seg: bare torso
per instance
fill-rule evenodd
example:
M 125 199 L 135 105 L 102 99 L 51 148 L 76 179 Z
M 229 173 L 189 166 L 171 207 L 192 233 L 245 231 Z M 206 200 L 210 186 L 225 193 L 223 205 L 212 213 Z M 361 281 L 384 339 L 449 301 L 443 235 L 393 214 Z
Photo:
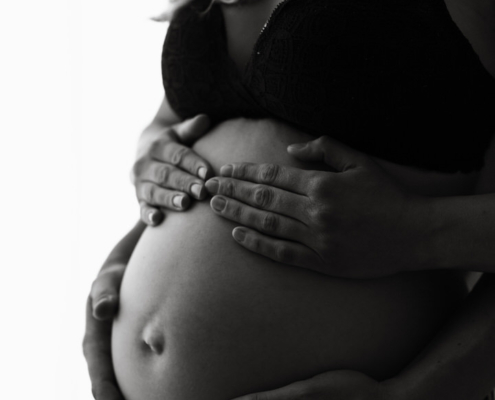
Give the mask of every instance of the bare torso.
M 164 225 L 145 231 L 131 259 L 122 285 L 120 313 L 114 324 L 112 343 L 115 370 L 122 390 L 128 399 L 227 400 L 243 394 L 273 388 L 332 369 L 357 369 L 379 379 L 394 375 L 412 359 L 467 294 L 464 275 L 450 272 L 427 272 L 403 274 L 383 279 L 363 281 L 337 279 L 275 263 L 241 248 L 230 237 L 235 224 L 214 215 L 206 202 L 196 204 L 186 213 L 168 213 Z M 308 136 L 270 121 L 234 120 L 222 124 L 195 144 L 194 150 L 210 162 L 217 172 L 222 164 L 242 161 L 275 163 L 315 169 L 315 165 L 303 165 L 286 154 L 286 144 L 307 140 Z M 267 0 L 240 7 L 224 7 L 230 54 L 240 69 L 245 65 L 258 34 L 278 0 Z M 472 193 L 478 174 L 445 174 L 422 171 L 377 160 L 401 184 L 412 192 L 435 196 L 447 196 Z M 466 35 L 473 30 L 468 19 L 458 24 Z M 494 65 L 492 58 L 480 55 L 487 68 Z M 448 10 L 459 9 L 462 0 L 453 0 Z

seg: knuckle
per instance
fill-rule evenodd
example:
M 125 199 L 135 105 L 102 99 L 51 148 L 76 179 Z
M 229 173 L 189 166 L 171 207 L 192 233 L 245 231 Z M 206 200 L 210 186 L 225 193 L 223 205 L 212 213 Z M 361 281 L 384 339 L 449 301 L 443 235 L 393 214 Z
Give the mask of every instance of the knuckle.
M 240 163 L 242 164 L 233 164 L 232 177 L 237 178 L 243 178 L 247 176 L 248 171 L 248 167 L 246 164 Z
M 155 169 L 155 178 L 157 183 L 162 184 L 166 184 L 169 178 L 170 171 L 168 167 L 164 166 L 160 166 Z
M 167 204 L 167 195 L 161 191 L 155 190 L 154 196 L 154 201 L 155 205 L 163 205 Z
M 270 213 L 266 213 L 263 217 L 261 221 L 261 227 L 264 231 L 273 232 L 276 230 L 278 222 L 276 216 Z
M 186 176 L 182 174 L 177 174 L 174 180 L 174 188 L 181 191 L 185 192 L 188 185 L 188 180 Z
M 289 248 L 286 245 L 280 244 L 275 247 L 275 253 L 277 260 L 281 261 L 282 262 L 289 262 L 291 258 L 290 252 Z
M 222 191 L 226 196 L 230 197 L 234 197 L 235 191 L 235 186 L 233 182 L 229 180 L 225 182 L 222 188 Z
M 320 136 L 315 142 L 316 144 L 324 146 L 329 144 L 330 142 L 330 140 L 328 136 Z
M 143 185 L 143 196 L 145 201 L 149 203 L 153 202 L 154 199 L 156 194 L 155 186 L 151 184 L 147 184 Z
M 174 152 L 172 156 L 171 162 L 175 165 L 176 165 L 180 164 L 185 157 L 186 157 L 190 150 L 185 147 L 178 147 Z
M 237 205 L 233 205 L 231 209 L 231 213 L 232 217 L 236 220 L 240 220 L 242 217 L 243 212 L 241 207 Z
M 272 190 L 265 186 L 259 186 L 254 189 L 254 203 L 258 206 L 262 208 L 266 208 L 272 204 L 274 195 Z
M 315 174 L 311 176 L 310 177 L 310 184 L 309 185 L 311 189 L 311 191 L 314 195 L 321 196 L 325 194 L 328 189 L 330 185 L 329 179 L 327 175 L 323 174 L 319 173 L 321 174 Z
M 276 179 L 280 172 L 280 168 L 278 165 L 272 164 L 263 164 L 260 166 L 259 175 L 259 180 L 263 183 L 271 183 Z

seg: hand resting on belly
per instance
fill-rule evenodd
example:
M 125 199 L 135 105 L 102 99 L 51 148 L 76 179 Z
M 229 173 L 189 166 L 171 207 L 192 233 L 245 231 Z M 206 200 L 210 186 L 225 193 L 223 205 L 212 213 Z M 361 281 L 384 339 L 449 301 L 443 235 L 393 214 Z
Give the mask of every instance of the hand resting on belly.
M 433 335 L 466 294 L 464 282 L 457 274 L 432 272 L 403 274 L 382 279 L 358 281 L 332 278 L 313 272 L 276 263 L 240 247 L 231 239 L 231 232 L 236 225 L 215 215 L 206 202 L 196 204 L 186 213 L 169 213 L 163 225 L 145 231 L 132 256 L 122 284 L 120 310 L 113 327 L 112 354 L 118 383 L 127 399 L 226 400 L 248 393 L 276 388 L 329 370 L 350 369 L 361 371 L 377 379 L 384 379 L 395 374 L 409 362 Z M 315 164 L 304 164 L 288 157 L 286 145 L 310 139 L 287 126 L 269 120 L 253 121 L 241 119 L 222 123 L 195 144 L 194 150 L 211 163 L 217 174 L 221 165 L 233 162 L 273 163 L 315 169 Z

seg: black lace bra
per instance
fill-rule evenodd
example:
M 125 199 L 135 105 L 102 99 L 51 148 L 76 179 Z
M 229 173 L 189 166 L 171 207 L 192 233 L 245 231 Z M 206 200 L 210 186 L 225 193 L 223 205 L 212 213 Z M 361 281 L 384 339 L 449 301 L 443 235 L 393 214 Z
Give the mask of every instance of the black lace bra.
M 310 134 L 331 136 L 356 149 L 395 163 L 444 172 L 468 172 L 482 168 L 485 152 L 495 131 L 495 81 L 483 67 L 478 57 L 451 18 L 442 0 L 284 0 L 275 10 L 256 43 L 244 73 L 240 74 L 228 53 L 223 16 L 220 6 L 215 4 L 204 16 L 200 12 L 210 1 L 197 0 L 179 10 L 169 27 L 163 48 L 162 63 L 163 82 L 169 102 L 180 117 L 185 118 L 204 112 L 217 121 L 240 116 L 251 118 L 273 117 L 281 119 Z

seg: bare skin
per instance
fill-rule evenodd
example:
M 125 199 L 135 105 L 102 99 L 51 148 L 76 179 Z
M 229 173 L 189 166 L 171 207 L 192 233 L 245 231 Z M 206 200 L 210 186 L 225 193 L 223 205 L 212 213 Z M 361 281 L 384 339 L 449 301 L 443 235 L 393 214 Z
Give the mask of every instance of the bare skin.
M 120 310 L 113 327 L 112 352 L 116 374 L 122 390 L 129 400 L 170 397 L 178 400 L 196 398 L 225 400 L 257 389 L 272 388 L 323 372 L 345 368 L 364 372 L 375 379 L 383 380 L 396 375 L 428 341 L 438 329 L 443 317 L 451 313 L 467 293 L 465 281 L 456 273 L 413 273 L 373 280 L 344 280 L 282 265 L 246 251 L 231 240 L 232 223 L 216 216 L 206 202 L 194 204 L 186 213 L 169 212 L 165 223 L 144 232 L 128 265 L 120 293 Z M 272 121 L 233 120 L 223 123 L 196 142 L 193 149 L 210 163 L 216 173 L 223 164 L 236 160 L 260 163 L 270 161 L 291 167 L 308 168 L 307 164 L 294 160 L 285 151 L 287 144 L 308 137 L 285 125 Z
M 490 19 L 493 14 L 493 2 L 473 2 L 462 4 L 458 2 L 454 4 L 450 2 L 448 4 L 449 9 L 454 19 L 461 29 L 471 42 L 473 46 L 480 56 L 484 64 L 488 70 L 493 71 L 493 56 L 494 52 L 490 52 L 490 42 L 486 42 L 487 36 L 493 35 L 493 31 L 490 27 L 494 25 Z M 424 357 L 418 365 L 425 371 L 427 370 L 432 371 L 427 367 L 436 363 L 435 354 L 443 354 L 443 359 L 449 359 L 445 355 L 452 354 L 445 350 L 454 339 L 451 340 L 444 343 L 437 343 L 437 348 L 430 348 L 426 354 L 430 354 L 430 357 Z M 478 366 L 480 371 L 489 371 L 489 365 L 485 364 L 482 368 L 479 362 L 483 362 L 478 358 L 470 358 L 469 352 L 465 352 L 462 359 L 471 366 Z M 454 338 L 463 332 L 469 332 L 465 324 L 452 324 L 450 328 L 451 330 L 447 337 Z M 467 307 L 473 312 L 477 309 L 476 307 L 486 309 L 486 301 L 484 306 L 480 305 L 479 300 L 471 304 L 478 304 L 476 306 Z M 489 332 L 483 324 L 483 318 L 479 318 L 477 321 L 478 327 L 484 332 Z M 439 374 L 436 370 L 429 381 L 430 387 L 435 384 L 435 377 L 439 376 Z M 472 6 L 473 5 L 472 12 L 458 12 L 457 18 L 455 9 L 467 11 L 465 10 Z M 468 319 L 468 314 L 464 317 L 460 317 L 459 320 Z M 456 396 L 459 392 L 452 391 L 452 396 Z M 466 338 L 470 336 L 464 333 L 460 336 Z M 242 60 L 237 63 L 241 67 L 244 63 Z M 474 36 L 478 35 L 482 38 L 481 41 Z M 487 301 L 487 298 L 479 295 L 477 298 L 483 298 Z M 470 17 L 462 21 L 461 22 L 463 16 Z M 438 382 L 439 387 L 441 387 L 441 379 Z M 409 369 L 409 371 L 414 371 L 415 367 Z M 486 284 L 483 290 L 488 290 Z M 290 398 L 288 397 L 272 397 L 277 398 Z M 415 379 L 408 379 L 413 383 Z M 483 41 L 489 44 L 483 45 Z M 414 375 L 410 373 L 409 378 Z M 422 376 L 420 372 L 417 376 Z M 465 397 L 456 397 L 464 399 Z M 470 178 L 468 182 L 472 182 Z M 466 343 L 465 339 L 462 343 Z M 446 385 L 444 381 L 442 385 Z M 391 174 L 394 174 L 393 169 Z M 422 398 L 427 398 L 426 395 Z M 432 351 L 434 355 L 431 356 Z M 482 20 L 485 22 L 480 22 Z

